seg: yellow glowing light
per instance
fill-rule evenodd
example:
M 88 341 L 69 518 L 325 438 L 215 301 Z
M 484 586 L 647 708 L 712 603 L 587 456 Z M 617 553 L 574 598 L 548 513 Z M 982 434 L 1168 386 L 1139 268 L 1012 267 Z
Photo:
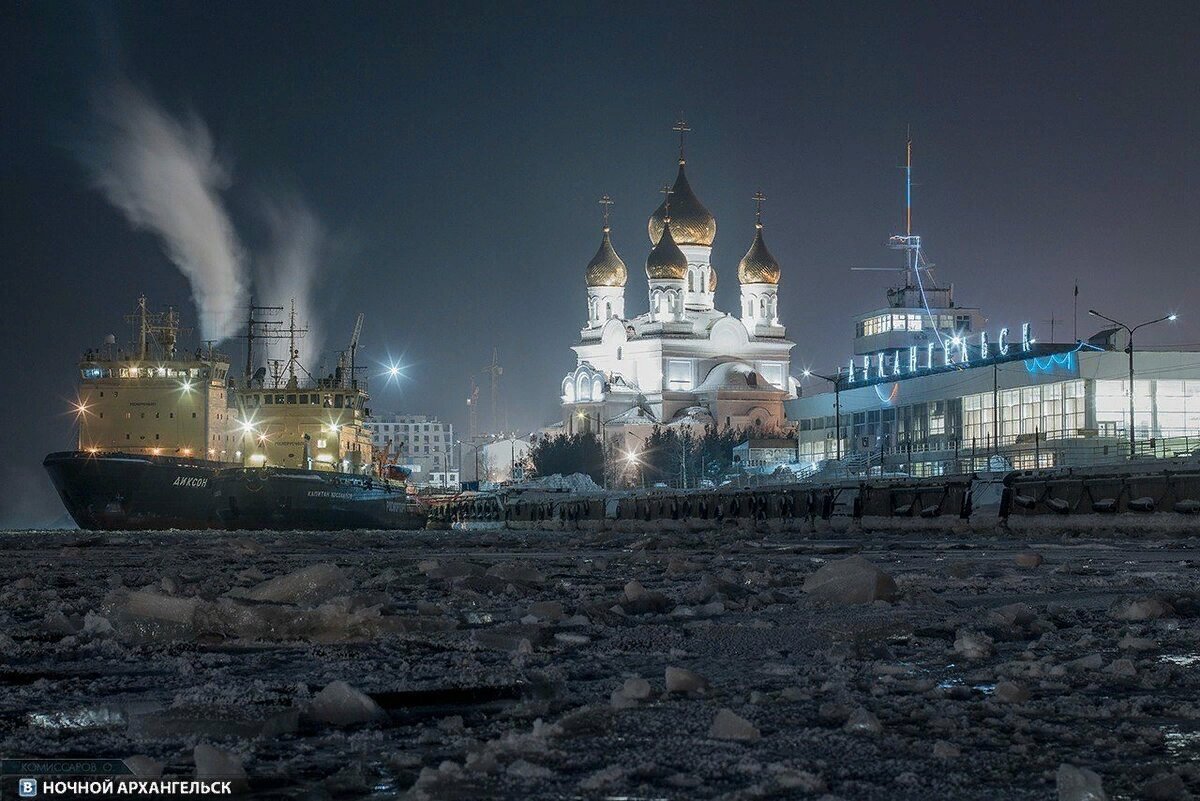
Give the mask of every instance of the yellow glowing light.
M 161 453 L 161 448 L 156 447 L 152 449 L 152 454 L 155 455 L 160 455 Z
M 192 454 L 192 449 L 188 448 L 184 448 L 181 453 L 185 456 L 191 456 Z
M 263 464 L 265 461 L 265 455 L 260 453 L 250 455 L 250 461 L 259 464 Z

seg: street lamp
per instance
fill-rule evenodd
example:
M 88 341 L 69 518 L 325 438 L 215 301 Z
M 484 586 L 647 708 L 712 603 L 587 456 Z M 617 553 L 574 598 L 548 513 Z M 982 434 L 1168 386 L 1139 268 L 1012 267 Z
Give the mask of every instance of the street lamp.
M 840 422 L 840 391 L 842 380 L 842 375 L 839 368 L 834 377 L 827 376 L 816 373 L 808 369 L 803 370 L 803 377 L 814 377 L 828 381 L 833 384 L 835 397 L 835 422 L 836 458 L 839 462 L 842 457 L 841 442 L 842 434 Z
M 1174 313 L 1141 323 L 1132 327 L 1100 313 L 1093 309 L 1089 309 L 1089 314 L 1110 322 L 1127 331 L 1129 338 L 1126 350 L 1128 354 L 1129 392 L 1129 422 L 1128 427 L 1130 456 L 1131 460 L 1135 455 L 1134 410 L 1134 332 L 1141 328 L 1166 321 L 1175 321 L 1178 316 Z
M 641 462 L 636 452 L 629 451 L 624 454 L 623 458 L 629 468 L 630 467 L 637 466 L 639 479 L 637 483 L 643 485 L 644 485 L 644 480 L 642 479 Z

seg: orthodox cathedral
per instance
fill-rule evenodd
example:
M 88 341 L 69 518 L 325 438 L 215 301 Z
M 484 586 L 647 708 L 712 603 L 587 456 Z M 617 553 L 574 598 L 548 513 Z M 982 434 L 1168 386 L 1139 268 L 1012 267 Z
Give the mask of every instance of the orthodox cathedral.
M 612 245 L 607 216 L 608 197 L 603 198 L 605 220 L 599 249 L 586 268 L 587 321 L 575 346 L 577 365 L 562 381 L 563 428 L 568 432 L 609 430 L 609 434 L 654 425 L 776 428 L 784 422 L 783 402 L 798 395 L 789 371 L 792 345 L 779 319 L 777 293 L 781 269 L 763 240 L 762 195 L 755 195 L 758 207 L 751 246 L 737 266 L 741 305 L 736 315 L 716 309 L 714 299 L 719 274 L 710 257 L 717 228 L 715 218 L 693 192 L 686 175 L 682 137 L 677 178 L 647 222 L 651 248 L 645 262 L 649 305 L 646 312 L 627 314 L 625 293 L 630 272 Z M 675 130 L 686 131 L 683 122 Z

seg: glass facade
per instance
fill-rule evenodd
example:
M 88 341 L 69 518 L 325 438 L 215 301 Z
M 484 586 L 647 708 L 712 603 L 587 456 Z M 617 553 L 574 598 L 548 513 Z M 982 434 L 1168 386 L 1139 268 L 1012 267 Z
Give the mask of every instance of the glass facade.
M 1046 440 L 1078 435 L 1086 426 L 1086 393 L 1083 379 L 1002 390 L 998 393 L 999 423 L 999 442 L 1009 443 L 1039 435 Z M 993 413 L 994 398 L 992 393 L 977 393 L 963 397 L 963 443 L 976 445 L 992 442 L 994 436 Z
M 923 475 L 941 461 L 947 470 L 1031 468 L 1128 459 L 1130 445 L 1129 382 L 1119 378 L 1126 366 L 1124 354 L 1108 352 L 1077 356 L 1077 361 L 1045 358 L 1026 359 L 1023 370 L 1008 367 L 999 375 L 990 370 L 918 383 L 878 384 L 841 392 L 844 453 L 848 468 Z M 1138 377 L 1133 386 L 1133 447 L 1140 456 L 1176 457 L 1200 451 L 1200 362 L 1171 353 L 1149 355 L 1138 366 Z M 807 417 L 797 413 L 801 457 L 813 461 L 834 457 L 833 423 L 831 417 Z M 990 387 L 996 379 L 1001 385 L 997 392 Z M 807 399 L 794 403 L 802 409 Z
M 896 331 L 911 331 L 918 332 L 931 326 L 925 324 L 925 315 L 921 313 L 892 313 L 873 316 L 857 323 L 857 333 L 858 337 L 869 336 Z M 933 315 L 938 322 L 939 329 L 949 331 L 953 329 L 956 321 L 954 315 L 944 315 Z M 970 326 L 970 317 L 965 317 L 966 324 L 968 331 Z

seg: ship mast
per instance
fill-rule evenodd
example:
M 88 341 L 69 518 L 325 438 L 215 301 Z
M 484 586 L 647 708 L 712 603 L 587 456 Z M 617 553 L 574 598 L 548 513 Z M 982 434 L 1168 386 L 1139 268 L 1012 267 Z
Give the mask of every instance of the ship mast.
M 299 365 L 299 352 L 296 346 L 296 339 L 305 335 L 308 331 L 307 326 L 297 329 L 295 302 L 294 297 L 291 301 L 289 320 L 289 326 L 287 334 L 289 343 L 289 358 L 287 363 L 288 379 L 288 386 L 292 387 L 296 386 L 296 369 L 298 365 L 303 370 L 303 366 Z
M 250 383 L 254 372 L 253 355 L 254 339 L 274 339 L 281 338 L 276 331 L 281 322 L 273 319 L 255 319 L 255 314 L 260 312 L 271 316 L 283 312 L 283 307 L 256 305 L 252 296 L 248 307 L 247 332 L 244 337 L 247 342 L 246 355 L 245 378 L 248 387 Z M 263 329 L 260 334 L 257 326 Z
M 144 362 L 151 357 L 151 343 L 158 348 L 157 358 L 174 359 L 179 335 L 191 329 L 180 329 L 178 313 L 173 306 L 168 306 L 166 312 L 149 312 L 146 297 L 142 294 L 138 299 L 138 304 L 136 312 L 125 317 L 126 321 L 137 326 L 136 339 L 138 359 Z
M 922 283 L 918 271 L 927 268 L 922 264 L 921 245 L 921 236 L 912 234 L 912 141 L 910 133 L 906 139 L 906 162 L 903 168 L 905 172 L 905 234 L 893 236 L 889 239 L 888 248 L 905 251 L 907 272 L 910 274 L 907 282 L 909 286 L 915 285 L 920 287 Z

